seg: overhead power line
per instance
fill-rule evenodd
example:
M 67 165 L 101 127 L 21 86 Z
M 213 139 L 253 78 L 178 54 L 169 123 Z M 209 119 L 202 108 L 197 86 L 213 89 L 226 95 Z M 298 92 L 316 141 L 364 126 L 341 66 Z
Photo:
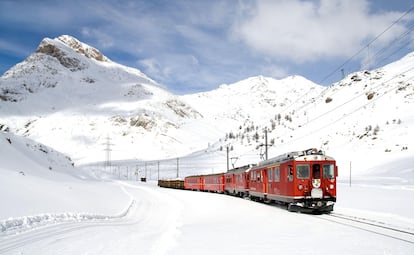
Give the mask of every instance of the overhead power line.
M 393 26 L 399 22 L 414 9 L 414 5 L 402 15 L 389 26 L 368 43 L 349 58 L 342 64 L 322 79 L 319 83 L 320 84 L 321 84 L 334 74 L 338 72 L 340 70 L 353 59 L 363 51 L 367 48 L 374 42 L 379 39 L 382 35 L 392 28 Z

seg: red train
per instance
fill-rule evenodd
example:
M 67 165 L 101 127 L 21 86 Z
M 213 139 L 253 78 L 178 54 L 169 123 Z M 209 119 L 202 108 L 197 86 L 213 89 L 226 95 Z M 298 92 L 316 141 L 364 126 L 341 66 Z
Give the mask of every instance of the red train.
M 244 197 L 250 197 L 251 200 L 273 203 L 286 204 L 289 211 L 314 212 L 328 212 L 332 211 L 336 200 L 336 179 L 338 172 L 335 160 L 331 157 L 325 155 L 323 151 L 316 149 L 310 149 L 306 150 L 287 153 L 271 159 L 261 162 L 257 165 L 250 165 L 230 170 L 224 173 L 205 175 L 189 176 L 184 179 L 184 189 L 224 193 Z

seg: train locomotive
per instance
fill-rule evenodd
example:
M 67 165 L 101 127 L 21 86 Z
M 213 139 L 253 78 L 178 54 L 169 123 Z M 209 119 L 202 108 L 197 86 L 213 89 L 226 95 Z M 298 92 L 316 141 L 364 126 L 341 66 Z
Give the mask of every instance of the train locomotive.
M 198 175 L 185 177 L 183 184 L 184 189 L 189 190 L 204 191 L 222 193 L 243 197 L 249 197 L 251 200 L 286 205 L 288 210 L 292 211 L 314 213 L 323 213 L 332 211 L 336 200 L 336 178 L 338 174 L 338 169 L 334 158 L 328 156 L 321 150 L 312 148 L 307 150 L 290 152 L 261 162 L 256 165 L 249 165 L 229 170 L 225 173 L 221 173 L 205 175 Z

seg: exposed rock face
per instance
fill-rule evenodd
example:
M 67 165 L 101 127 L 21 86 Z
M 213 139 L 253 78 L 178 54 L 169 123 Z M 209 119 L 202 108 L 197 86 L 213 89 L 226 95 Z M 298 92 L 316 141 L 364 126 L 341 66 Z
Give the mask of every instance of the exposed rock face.
M 76 57 L 72 57 L 59 46 L 59 42 L 62 43 L 76 52 L 88 58 L 103 62 L 109 62 L 110 60 L 106 57 L 98 50 L 77 40 L 76 38 L 67 35 L 63 35 L 53 40 L 48 38 L 43 39 L 36 51 L 36 53 L 42 53 L 46 54 L 55 58 L 65 67 L 73 71 L 78 71 L 86 68 L 86 65 L 77 58 Z
M 63 35 L 57 38 L 59 40 L 77 52 L 89 58 L 95 59 L 95 60 L 104 62 L 108 62 L 109 60 L 108 58 L 103 55 L 100 51 L 79 41 L 73 37 L 67 35 Z
M 71 70 L 72 72 L 84 69 L 86 67 L 79 59 L 70 57 L 63 51 L 54 44 L 52 40 L 46 38 L 46 39 L 42 40 L 42 41 L 36 51 L 36 53 L 42 53 L 46 54 L 55 58 L 65 67 Z

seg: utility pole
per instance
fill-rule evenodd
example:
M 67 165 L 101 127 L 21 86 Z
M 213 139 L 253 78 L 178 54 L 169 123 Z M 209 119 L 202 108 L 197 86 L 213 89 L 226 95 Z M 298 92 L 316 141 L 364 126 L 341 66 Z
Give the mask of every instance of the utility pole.
M 109 136 L 109 134 L 106 139 L 106 143 L 105 144 L 106 146 L 104 150 L 106 152 L 105 155 L 105 171 L 107 166 L 110 170 L 111 166 L 111 154 L 112 148 L 111 150 L 111 145 L 114 145 L 109 141 L 111 140 Z
M 145 179 L 147 179 L 147 162 L 145 162 Z
M 226 148 L 227 156 L 227 173 L 229 170 L 229 148 L 228 144 Z
M 268 148 L 269 146 L 268 141 L 268 137 L 267 133 L 268 134 L 267 128 L 266 126 L 264 130 L 265 136 L 265 143 L 260 145 L 260 146 L 264 146 L 265 148 L 265 160 L 269 159 L 268 158 Z M 263 159 L 263 155 L 260 151 L 260 155 L 261 159 Z
M 158 160 L 157 165 L 157 171 L 158 169 L 157 173 L 158 171 L 157 180 L 160 180 L 160 163 Z
M 267 127 L 265 127 L 265 160 L 268 160 L 268 142 L 267 131 Z
M 176 178 L 179 178 L 179 158 L 177 158 L 177 169 Z

